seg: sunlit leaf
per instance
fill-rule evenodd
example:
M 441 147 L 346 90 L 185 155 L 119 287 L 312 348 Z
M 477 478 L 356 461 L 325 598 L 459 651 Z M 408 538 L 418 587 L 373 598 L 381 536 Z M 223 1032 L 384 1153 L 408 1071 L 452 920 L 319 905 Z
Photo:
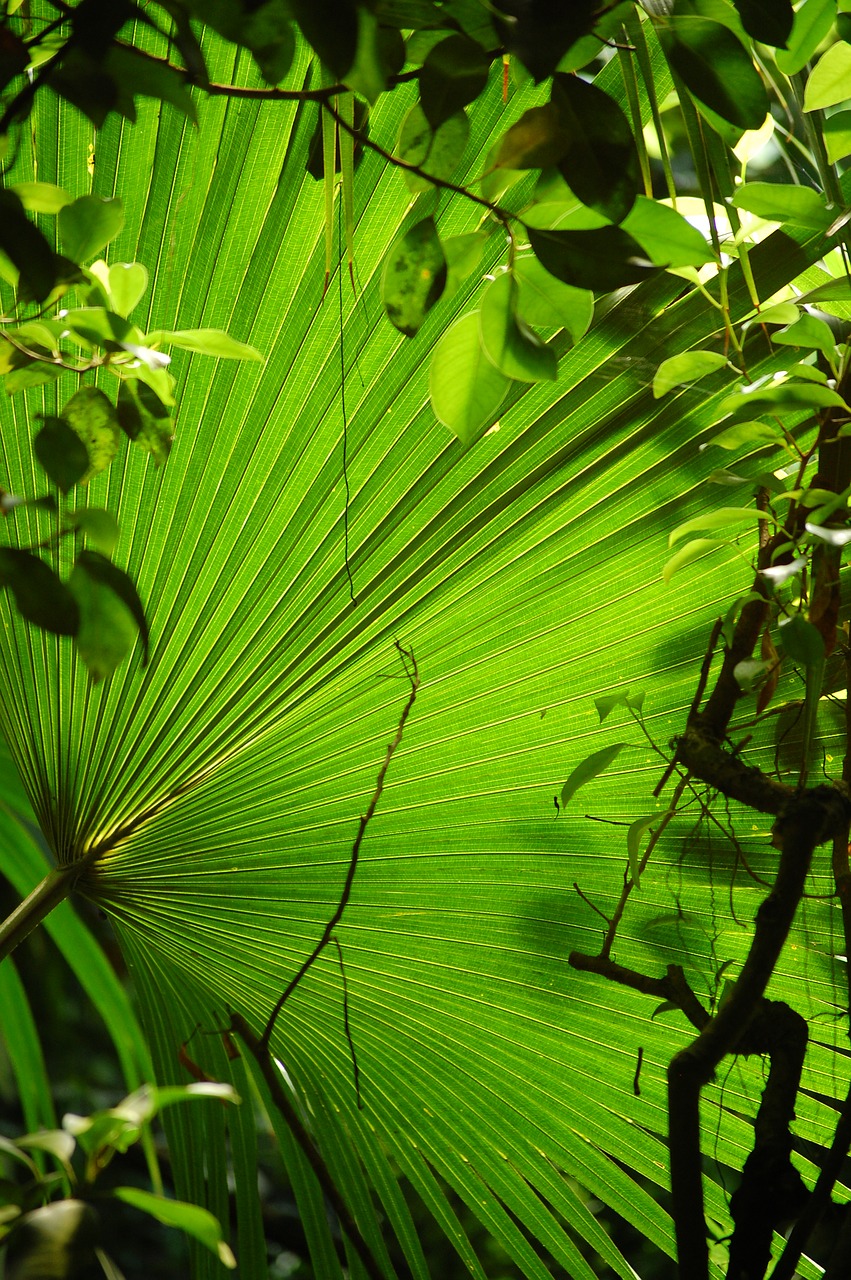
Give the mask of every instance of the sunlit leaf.
M 842 41 L 833 45 L 823 53 L 807 79 L 804 95 L 803 109 L 807 112 L 823 109 L 848 101 L 851 96 L 851 46 Z
M 595 778 L 606 770 L 624 747 L 629 744 L 623 743 L 616 743 L 591 753 L 574 768 L 562 788 L 560 795 L 561 806 L 564 808 L 578 789 Z
M 110 1193 L 113 1197 L 151 1216 L 165 1225 L 178 1228 L 197 1239 L 215 1254 L 223 1265 L 230 1269 L 236 1268 L 236 1259 L 222 1238 L 222 1228 L 217 1219 L 208 1211 L 196 1205 L 168 1199 L 136 1187 L 117 1187 Z
M 429 379 L 429 389 L 432 407 L 437 418 L 452 430 L 464 444 L 470 444 L 495 422 L 510 381 L 487 357 L 482 347 L 478 312 L 471 312 L 457 320 L 437 342 L 431 356 Z
M 690 351 L 669 358 L 662 363 L 657 370 L 653 382 L 653 395 L 658 398 L 683 385 L 697 380 L 727 365 L 727 358 L 721 353 L 709 351 Z
M 444 254 L 432 217 L 426 217 L 410 227 L 393 246 L 386 260 L 382 281 L 382 299 L 387 316 L 393 325 L 408 337 L 413 337 L 421 326 L 427 313 L 440 298 L 445 288 L 447 272 Z
M 557 358 L 554 350 L 546 345 L 517 315 L 517 286 L 511 274 L 503 271 L 489 284 L 482 298 L 479 316 L 481 340 L 486 355 L 499 370 L 508 377 L 531 382 L 556 379 L 557 374 Z
M 124 224 L 124 212 L 122 202 L 117 198 L 104 198 L 92 195 L 85 195 L 60 208 L 58 216 L 58 227 L 63 251 L 72 261 L 82 263 L 93 257 L 118 234 Z

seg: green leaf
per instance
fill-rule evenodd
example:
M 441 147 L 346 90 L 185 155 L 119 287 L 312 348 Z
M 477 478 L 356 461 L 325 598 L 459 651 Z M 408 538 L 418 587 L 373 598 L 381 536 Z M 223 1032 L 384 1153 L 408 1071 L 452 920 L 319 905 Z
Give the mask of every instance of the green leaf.
M 793 26 L 795 14 L 790 0 L 733 0 L 745 30 L 754 40 L 779 48 L 786 48 Z
M 74 263 L 82 263 L 92 258 L 121 231 L 124 224 L 124 214 L 122 202 L 117 198 L 104 198 L 86 194 L 61 208 L 58 215 L 58 229 L 64 252 Z
M 836 339 L 826 322 L 808 313 L 803 313 L 794 323 L 774 334 L 771 340 L 778 344 L 817 350 L 832 358 L 836 352 Z
M 65 494 L 84 477 L 90 466 L 88 450 L 79 437 L 63 418 L 45 418 L 45 424 L 34 438 L 33 446 L 36 457 L 52 482 Z
M 98 508 L 81 508 L 68 514 L 67 519 L 75 527 L 91 542 L 95 550 L 107 556 L 112 554 L 119 536 L 119 524 L 111 512 Z
M 10 547 L 0 547 L 0 585 L 8 588 L 12 591 L 18 611 L 28 621 L 45 630 L 61 635 L 76 635 L 80 623 L 79 612 L 74 596 L 44 560 L 29 551 Z
M 432 407 L 436 417 L 466 445 L 470 444 L 495 422 L 510 381 L 488 359 L 482 347 L 480 335 L 479 313 L 475 311 L 459 318 L 438 341 L 432 353 L 429 376 L 429 389 Z
M 603 723 L 614 708 L 622 705 L 637 711 L 641 710 L 645 697 L 644 691 L 631 695 L 628 688 L 613 694 L 603 695 L 594 699 L 595 705 L 598 712 L 600 723 Z
M 245 360 L 263 362 L 264 358 L 254 347 L 230 337 L 227 333 L 217 329 L 200 328 L 183 330 L 157 330 L 147 334 L 145 340 L 152 346 L 170 345 L 189 351 L 222 359 Z
M 117 405 L 117 416 L 121 428 L 131 441 L 150 453 L 156 465 L 160 465 L 167 460 L 173 443 L 173 422 L 166 406 L 151 387 L 137 378 L 126 378 L 122 383 Z
M 289 0 L 289 5 L 306 39 L 316 52 L 322 62 L 333 74 L 336 79 L 342 80 L 353 66 L 357 54 L 359 31 L 357 7 L 351 0 Z M 280 8 L 285 11 L 283 3 Z
M 45 237 L 27 218 L 21 200 L 12 190 L 0 188 L 0 249 L 14 265 L 20 275 L 21 283 L 36 301 L 43 301 L 53 288 L 57 273 L 54 255 Z
M 85 446 L 89 460 L 88 478 L 105 469 L 117 454 L 120 437 L 120 426 L 115 408 L 104 393 L 96 388 L 84 385 L 63 406 L 61 416 Z
M 744 447 L 759 446 L 766 443 L 779 444 L 783 438 L 779 424 L 747 420 L 735 424 L 712 438 L 708 443 L 729 450 L 734 450 Z
M 640 886 L 640 850 L 642 840 L 645 834 L 653 825 L 658 824 L 664 815 L 658 812 L 636 819 L 629 827 L 627 831 L 627 847 L 630 875 L 637 890 Z
M 494 168 L 518 171 L 553 166 L 562 158 L 570 145 L 571 135 L 563 126 L 559 111 L 552 102 L 527 110 L 516 123 L 509 128 L 496 145 L 492 163 Z
M 825 656 L 824 640 L 819 630 L 805 619 L 802 614 L 797 613 L 788 619 L 780 618 L 779 627 L 780 638 L 786 652 L 794 661 L 806 666 L 815 666 L 823 661 Z
M 132 617 L 143 643 L 143 665 L 147 664 L 149 648 L 149 629 L 143 605 L 133 581 L 127 573 L 117 567 L 106 557 L 94 551 L 85 550 L 78 555 L 75 567 L 87 576 L 92 582 L 108 588 L 125 606 Z
M 734 205 L 767 220 L 803 226 L 822 231 L 830 224 L 834 214 L 826 208 L 824 197 L 820 193 L 809 187 L 765 182 L 749 182 L 738 187 L 732 199 Z
M 824 119 L 822 129 L 828 159 L 832 164 L 851 155 L 851 110 L 844 110 L 835 113 Z
M 556 73 L 552 78 L 551 101 L 557 113 L 561 131 L 568 144 L 554 162 L 573 192 L 584 204 L 618 223 L 628 214 L 635 201 L 640 181 L 638 157 L 630 124 L 619 105 L 604 91 L 579 77 Z
M 94 1248 L 100 1237 L 99 1225 L 94 1209 L 84 1201 L 70 1198 L 56 1201 L 26 1213 L 16 1220 L 14 1232 L 7 1246 L 6 1273 L 16 1280 L 53 1280 L 79 1274 L 82 1267 L 90 1270 L 94 1260 Z
M 828 36 L 836 15 L 836 0 L 807 0 L 797 8 L 791 34 L 787 42 L 787 50 L 779 50 L 776 56 L 777 66 L 784 75 L 791 76 L 800 72 L 812 58 L 824 39 Z
M 441 240 L 447 268 L 447 280 L 443 297 L 450 297 L 479 265 L 487 238 L 485 232 L 471 232 L 445 238 Z
M 125 317 L 134 309 L 143 296 L 148 286 L 148 274 L 146 268 L 140 263 L 115 263 L 108 268 L 108 289 L 113 308 L 120 316 Z
M 7 394 L 11 395 L 36 386 L 46 385 L 55 381 L 60 377 L 64 371 L 61 366 L 54 363 L 47 363 L 41 360 L 28 360 L 4 376 L 4 387 Z
M 80 620 L 76 638 L 77 648 L 92 680 L 96 683 L 112 674 L 132 649 L 139 633 L 138 621 L 123 598 L 116 593 L 106 579 L 111 576 L 100 571 L 91 572 L 92 557 L 102 560 L 116 573 L 120 572 L 96 552 L 82 552 L 71 572 L 69 586 L 79 609 Z
M 754 525 L 757 521 L 770 519 L 768 514 L 753 507 L 746 508 L 720 507 L 703 513 L 675 527 L 669 534 L 668 543 L 669 547 L 694 532 L 724 528 L 732 524 L 749 524 Z
M 765 385 L 741 389 L 724 398 L 720 407 L 722 412 L 733 414 L 750 414 L 763 411 L 763 406 L 770 406 L 775 413 L 786 409 L 790 411 L 835 407 L 849 409 L 846 403 L 836 391 L 820 384 L 808 382 L 804 384 L 788 381 L 772 385 Z
M 609 226 L 583 231 L 563 231 L 539 230 L 526 225 L 533 253 L 545 269 L 562 282 L 578 288 L 592 289 L 596 292 L 609 292 L 626 285 L 638 283 L 657 270 L 646 258 L 639 243 L 619 227 Z
M 479 315 L 481 340 L 486 355 L 499 370 L 508 377 L 529 382 L 553 380 L 557 377 L 558 363 L 555 352 L 517 317 L 517 285 L 508 271 L 498 273 L 483 294 Z
M 596 751 L 587 756 L 581 763 L 574 768 L 561 790 L 560 801 L 562 808 L 566 807 L 572 797 L 579 788 L 595 778 L 606 770 L 624 747 L 629 744 L 623 743 L 616 743 Z
M 35 181 L 12 183 L 9 189 L 15 193 L 25 208 L 32 212 L 48 214 L 56 214 L 66 205 L 72 202 L 73 198 L 66 190 L 51 183 Z
M 590 326 L 594 310 L 593 293 L 587 289 L 578 289 L 563 283 L 550 274 L 532 254 L 520 254 L 515 258 L 513 273 L 518 286 L 518 312 L 528 324 L 549 328 L 565 328 L 574 343 L 578 342 Z
M 666 359 L 658 368 L 653 380 L 653 396 L 658 398 L 677 388 L 700 379 L 708 374 L 728 365 L 727 359 L 723 354 L 710 351 L 689 351 Z
M 446 38 L 433 47 L 423 63 L 419 77 L 420 104 L 428 122 L 434 130 L 479 96 L 487 81 L 490 64 L 481 46 L 466 35 L 456 34 Z
M 221 1225 L 212 1213 L 196 1205 L 169 1199 L 135 1187 L 117 1187 L 110 1193 L 113 1197 L 153 1217 L 162 1224 L 180 1229 L 199 1241 L 216 1255 L 221 1263 L 229 1269 L 236 1268 L 236 1261 L 230 1249 L 223 1241 Z
M 152 98 L 160 102 L 167 102 L 175 107 L 193 123 L 197 123 L 197 112 L 192 97 L 184 81 L 183 73 L 161 61 L 145 57 L 134 49 L 112 45 L 101 65 L 119 89 L 119 99 L 122 113 L 135 122 L 136 115 L 133 100 L 136 94 Z
M 470 130 L 467 116 L 460 111 L 443 122 L 436 130 L 432 130 L 420 106 L 416 103 L 406 115 L 401 127 L 397 147 L 398 157 L 407 163 L 419 166 L 426 174 L 447 180 L 458 166 L 467 145 Z M 429 190 L 431 185 L 426 178 L 412 172 L 402 172 L 408 189 L 414 192 Z
M 373 105 L 387 88 L 387 75 L 381 52 L 380 31 L 375 14 L 365 7 L 359 7 L 357 11 L 358 17 L 358 37 L 356 57 L 351 67 L 345 76 L 345 83 L 352 90 Z
M 414 224 L 397 240 L 386 259 L 382 280 L 382 301 L 388 318 L 395 327 L 408 337 L 413 337 L 421 326 L 427 313 L 440 298 L 445 288 L 447 273 L 445 257 L 435 226 L 433 218 L 429 216 Z
M 729 545 L 726 539 L 695 539 L 689 541 L 666 562 L 662 572 L 663 581 L 668 585 L 673 576 L 681 569 L 687 566 L 703 556 L 710 551 L 720 547 Z
M 651 261 L 658 266 L 674 268 L 689 266 L 699 267 L 715 259 L 712 250 L 701 232 L 679 213 L 667 205 L 655 200 L 639 195 L 622 225 L 624 230 L 638 241 Z
M 682 79 L 695 98 L 731 124 L 743 130 L 755 130 L 760 128 L 768 111 L 769 104 L 764 86 L 749 54 L 734 34 L 724 25 L 706 18 L 673 13 L 658 29 L 659 38 L 670 65 Z
M 843 41 L 835 44 L 824 52 L 809 76 L 805 88 L 803 110 L 809 112 L 822 109 L 846 102 L 851 94 L 851 47 Z

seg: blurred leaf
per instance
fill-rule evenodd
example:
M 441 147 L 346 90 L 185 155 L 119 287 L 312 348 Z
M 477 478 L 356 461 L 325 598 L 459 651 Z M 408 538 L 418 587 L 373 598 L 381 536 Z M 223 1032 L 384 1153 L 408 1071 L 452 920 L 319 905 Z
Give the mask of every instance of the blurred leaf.
M 796 613 L 789 619 L 780 619 L 779 634 L 785 651 L 793 660 L 806 666 L 813 666 L 823 661 L 825 654 L 824 641 L 819 631 L 800 614 Z
M 117 520 L 109 511 L 98 508 L 79 508 L 67 516 L 69 520 L 92 544 L 95 550 L 109 557 L 112 553 L 119 537 L 119 526 Z
M 86 551 L 79 553 L 74 570 L 79 569 L 91 582 L 108 588 L 126 607 L 133 619 L 143 643 L 143 665 L 147 662 L 149 645 L 149 629 L 142 602 L 134 583 L 127 573 L 117 567 L 106 557 L 94 551 Z
M 82 263 L 93 257 L 120 232 L 124 224 L 124 213 L 121 201 L 117 198 L 104 198 L 92 195 L 85 195 L 60 208 L 58 216 L 58 229 L 64 252 L 73 262 Z
M 15 266 L 20 274 L 21 280 L 36 301 L 43 301 L 53 288 L 57 272 L 53 253 L 44 235 L 27 219 L 21 199 L 11 190 L 0 188 L 0 248 Z
M 515 124 L 510 127 L 497 144 L 493 165 L 497 168 L 512 170 L 543 168 L 556 165 L 566 153 L 571 143 L 571 132 L 562 121 L 562 115 L 554 103 L 550 103 L 528 109 Z
M 510 272 L 500 272 L 488 286 L 481 300 L 480 319 L 480 330 L 482 345 L 487 356 L 500 371 L 510 378 L 532 382 L 557 378 L 558 363 L 555 351 L 544 343 L 517 315 L 517 286 Z
M 706 18 L 673 13 L 658 29 L 659 38 L 671 67 L 677 72 L 696 99 L 733 125 L 743 130 L 755 130 L 760 128 L 768 111 L 769 104 L 764 86 L 749 54 L 734 34 L 724 25 Z
M 33 445 L 35 454 L 51 481 L 66 493 L 79 482 L 89 469 L 89 455 L 86 446 L 63 418 L 45 418 L 43 426 L 34 438 Z
M 97 556 L 98 552 L 83 552 L 71 572 L 69 586 L 79 608 L 80 621 L 77 633 L 77 649 L 93 681 L 97 682 L 111 675 L 131 650 L 139 633 L 137 620 L 125 602 L 105 580 L 106 574 L 91 572 L 91 557 Z
M 208 1211 L 196 1205 L 168 1199 L 135 1187 L 118 1187 L 111 1193 L 113 1197 L 153 1217 L 165 1225 L 179 1228 L 199 1241 L 214 1253 L 222 1264 L 230 1269 L 236 1268 L 236 1260 L 222 1238 L 222 1229 L 217 1219 Z
M 788 381 L 777 384 L 743 388 L 725 397 L 720 406 L 723 412 L 734 414 L 749 414 L 762 412 L 767 405 L 777 412 L 784 408 L 791 410 L 808 408 L 815 409 L 834 407 L 849 409 L 845 401 L 837 392 L 825 386 L 815 383 L 804 384 Z
M 15 1229 L 7 1244 L 4 1275 L 6 1280 L 65 1280 L 80 1274 L 94 1262 L 94 1247 L 99 1237 L 99 1225 L 94 1209 L 82 1200 L 64 1199 L 24 1214 L 15 1224 Z
M 826 322 L 808 313 L 804 313 L 792 324 L 773 334 L 772 341 L 778 344 L 817 350 L 830 357 L 836 354 L 836 338 Z
M 479 313 L 474 311 L 458 319 L 442 336 L 433 349 L 430 365 L 429 386 L 432 407 L 437 418 L 452 430 L 462 443 L 469 445 L 494 423 L 510 382 L 488 359 L 482 347 L 480 335 Z
M 607 93 L 579 77 L 556 73 L 552 79 L 551 100 L 568 143 L 554 162 L 570 188 L 585 205 L 603 214 L 614 223 L 622 221 L 634 204 L 640 182 L 638 157 L 631 127 L 623 111 Z
M 471 232 L 445 238 L 441 240 L 447 268 L 447 278 L 444 296 L 450 297 L 476 269 L 481 261 L 482 251 L 487 239 L 485 232 Z
M 496 9 L 495 24 L 502 40 L 509 52 L 518 57 L 537 83 L 552 74 L 570 47 L 593 27 L 598 7 L 596 0 L 573 0 L 568 4 L 553 4 L 529 3 L 525 0 L 501 0 Z
M 55 214 L 68 204 L 72 202 L 73 198 L 66 190 L 51 183 L 32 181 L 11 184 L 9 188 L 21 201 L 25 209 L 35 213 Z
M 756 526 L 758 521 L 769 519 L 768 515 L 754 507 L 747 508 L 719 507 L 702 513 L 675 527 L 670 533 L 668 539 L 668 547 L 695 532 L 725 528 L 732 524 L 750 524 Z
M 0 586 L 8 587 L 12 592 L 18 610 L 25 619 L 45 630 L 61 635 L 76 635 L 80 622 L 79 611 L 74 596 L 44 560 L 27 550 L 0 546 Z
M 148 286 L 148 274 L 146 268 L 140 263 L 114 263 L 108 269 L 108 288 L 113 307 L 120 317 L 125 317 L 132 311 L 142 298 Z
M 823 135 L 829 161 L 834 163 L 851 155 L 851 110 L 843 110 L 835 113 L 824 119 L 822 126 Z
M 733 0 L 745 30 L 754 40 L 779 48 L 786 48 L 793 26 L 795 16 L 791 0 Z
M 333 74 L 337 80 L 343 80 L 354 64 L 358 49 L 359 30 L 358 9 L 353 0 L 289 0 L 289 5 L 305 37 L 316 52 L 322 62 Z
M 256 349 L 231 337 L 225 332 L 215 329 L 200 328 L 184 330 L 157 330 L 146 334 L 146 341 L 153 346 L 170 345 L 186 350 L 223 359 L 246 360 L 263 362 L 264 358 Z
M 427 217 L 414 224 L 396 241 L 386 259 L 382 279 L 382 301 L 388 318 L 395 327 L 408 337 L 413 337 L 421 326 L 427 313 L 441 297 L 445 287 L 447 274 L 445 257 L 432 217 Z
M 482 47 L 465 35 L 450 35 L 435 45 L 423 63 L 419 78 L 420 104 L 428 122 L 434 130 L 477 98 L 484 88 L 489 73 L 490 63 Z
M 746 420 L 728 428 L 712 438 L 708 444 L 718 446 L 728 450 L 732 450 L 747 446 L 755 446 L 766 443 L 779 443 L 782 439 L 782 431 L 778 424 Z
M 165 462 L 169 455 L 173 441 L 173 423 L 167 408 L 153 389 L 137 378 L 128 378 L 123 381 L 117 404 L 117 415 L 120 426 L 130 440 L 151 454 L 157 467 Z
M 662 572 L 663 581 L 668 584 L 673 576 L 680 570 L 712 550 L 729 544 L 724 539 L 695 539 L 689 541 L 666 562 Z
M 563 231 L 539 230 L 526 225 L 530 243 L 535 256 L 547 271 L 561 281 L 574 287 L 604 292 L 639 282 L 657 270 L 646 258 L 639 243 L 619 227 L 609 226 L 583 231 Z

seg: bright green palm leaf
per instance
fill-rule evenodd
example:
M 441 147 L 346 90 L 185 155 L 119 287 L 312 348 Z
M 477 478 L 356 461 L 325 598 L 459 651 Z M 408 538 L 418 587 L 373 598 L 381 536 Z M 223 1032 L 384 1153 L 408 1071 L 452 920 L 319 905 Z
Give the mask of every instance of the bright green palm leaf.
M 178 442 L 161 472 L 134 450 L 89 485 L 91 503 L 117 511 L 123 528 L 115 559 L 128 565 L 148 606 L 153 641 L 149 668 L 137 656 L 106 683 L 91 687 L 68 645 L 9 622 L 0 640 L 7 690 L 2 721 L 48 841 L 64 861 L 96 842 L 111 845 L 82 886 L 112 917 L 137 973 L 159 1078 L 177 1078 L 177 1049 L 200 1018 L 209 1031 L 235 1007 L 258 1029 L 337 904 L 353 838 L 407 692 L 393 640 L 414 648 L 423 685 L 362 854 L 351 903 L 340 927 L 365 1105 L 356 1108 L 337 963 L 326 951 L 284 1009 L 273 1044 L 315 1117 L 316 1138 L 366 1236 L 376 1240 L 378 1204 L 403 1242 L 411 1228 L 379 1161 L 386 1150 L 466 1252 L 430 1171 L 457 1190 L 530 1275 L 538 1273 L 513 1214 L 577 1277 L 591 1274 L 546 1200 L 585 1238 L 599 1240 L 599 1227 L 555 1171 L 565 1170 L 670 1251 L 668 1217 L 621 1165 L 660 1185 L 666 1181 L 664 1066 L 689 1033 L 676 1016 L 651 1019 L 653 1002 L 568 968 L 570 948 L 597 949 L 601 924 L 572 888 L 574 881 L 605 911 L 617 898 L 626 862 L 625 836 L 572 813 L 555 822 L 551 797 L 577 760 L 621 737 L 623 726 L 599 726 L 592 700 L 623 681 L 646 686 L 651 729 L 662 745 L 683 725 L 712 613 L 724 611 L 740 561 L 703 560 L 669 590 L 659 584 L 668 531 L 707 500 L 697 489 L 707 470 L 696 448 L 726 389 L 711 382 L 654 403 L 647 374 L 671 352 L 710 342 L 716 321 L 694 297 L 674 304 L 680 284 L 662 276 L 616 301 L 580 344 L 562 357 L 558 384 L 516 390 L 495 432 L 466 454 L 432 417 L 425 388 L 428 343 L 468 305 L 465 298 L 433 308 L 416 342 L 401 341 L 380 316 L 380 264 L 410 199 L 402 179 L 370 152 L 357 172 L 355 245 L 362 296 L 343 290 L 353 603 L 344 560 L 340 337 L 334 280 L 324 301 L 323 191 L 303 171 L 313 108 L 215 100 L 200 103 L 198 132 L 175 113 L 143 107 L 136 127 L 111 124 L 98 134 L 94 189 L 123 197 L 129 218 L 110 260 L 142 260 L 154 284 L 151 327 L 220 327 L 266 354 L 266 366 L 211 365 L 198 355 L 174 353 L 179 386 Z M 618 959 L 651 968 L 714 961 L 713 924 L 727 908 L 707 900 L 707 852 L 678 820 L 659 849 L 669 874 L 642 878 L 641 900 L 619 934 Z M 89 126 L 46 105 L 36 132 L 40 178 L 83 192 Z M 624 755 L 588 792 L 589 812 L 628 823 L 644 811 L 659 765 L 648 749 Z M 169 1122 L 183 1194 L 223 1209 L 224 1169 L 213 1164 L 207 1190 L 196 1155 L 204 1126 L 188 1114 Z M 740 1168 L 759 1080 L 736 1070 L 716 1139 L 717 1158 Z M 817 255 L 769 240 L 751 258 L 765 297 Z M 20 401 L 12 401 L 19 433 L 2 439 L 11 488 L 31 492 L 35 482 Z M 498 100 L 476 109 L 474 154 L 483 156 L 502 129 Z M 407 102 L 376 107 L 370 133 L 391 147 Z M 438 220 L 442 235 L 472 230 L 472 213 L 456 200 Z M 257 1215 L 245 1199 L 239 1218 L 248 1257 L 259 1258 Z M 211 44 L 211 79 L 231 75 L 230 52 Z M 26 399 L 55 412 L 65 380 Z M 806 998 L 823 1009 L 832 980 L 818 980 Z M 812 1102 L 813 1132 L 827 1135 L 826 1109 Z M 812 1068 L 823 1083 L 833 1061 L 827 1049 Z M 724 1220 L 723 1194 L 710 1186 L 709 1209 Z M 743 316 L 751 304 L 738 284 L 731 305 Z M 640 1097 L 633 1090 L 638 1047 L 644 1055 Z M 251 1144 L 243 1130 L 241 1171 L 250 1164 Z

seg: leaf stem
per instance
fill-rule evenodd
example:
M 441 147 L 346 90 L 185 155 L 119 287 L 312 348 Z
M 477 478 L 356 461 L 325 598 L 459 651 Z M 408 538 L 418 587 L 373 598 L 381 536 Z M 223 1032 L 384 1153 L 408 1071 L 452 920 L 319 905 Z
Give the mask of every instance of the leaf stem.
M 70 895 L 84 866 L 78 861 L 52 870 L 10 914 L 0 925 L 0 962 L 12 953 L 15 949 L 57 905 Z

